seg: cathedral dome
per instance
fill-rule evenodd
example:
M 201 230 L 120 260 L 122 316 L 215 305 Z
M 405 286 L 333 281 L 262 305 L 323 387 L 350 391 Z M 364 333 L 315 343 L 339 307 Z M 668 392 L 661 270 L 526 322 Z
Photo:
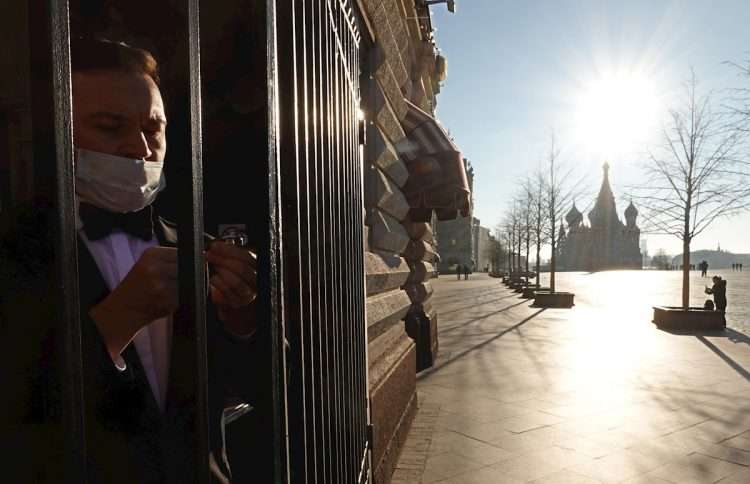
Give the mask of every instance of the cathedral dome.
M 574 227 L 579 225 L 582 221 L 583 214 L 578 210 L 574 202 L 572 207 L 565 217 L 569 227 Z
M 626 221 L 628 227 L 634 227 L 636 219 L 638 215 L 638 211 L 631 200 L 630 204 L 626 209 L 624 213 Z
M 624 213 L 627 219 L 628 218 L 633 218 L 637 217 L 638 213 L 638 211 L 631 200 L 630 204 L 629 205 L 626 209 Z

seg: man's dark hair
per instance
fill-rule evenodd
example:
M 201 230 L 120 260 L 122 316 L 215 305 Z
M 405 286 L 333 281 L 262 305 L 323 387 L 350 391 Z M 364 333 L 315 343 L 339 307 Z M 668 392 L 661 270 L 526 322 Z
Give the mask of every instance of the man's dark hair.
M 79 38 L 71 40 L 71 67 L 73 72 L 103 70 L 142 74 L 150 76 L 158 86 L 159 83 L 158 64 L 152 54 L 146 50 L 133 47 L 121 42 L 116 42 L 104 39 Z

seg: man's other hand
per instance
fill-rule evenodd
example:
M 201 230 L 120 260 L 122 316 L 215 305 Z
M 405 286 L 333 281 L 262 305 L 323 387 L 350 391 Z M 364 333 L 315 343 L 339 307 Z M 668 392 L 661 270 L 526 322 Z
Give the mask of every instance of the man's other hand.
M 177 249 L 165 247 L 153 247 L 146 250 L 120 284 L 100 303 L 92 308 L 89 313 L 96 324 L 112 357 L 116 359 L 123 350 L 141 328 L 155 320 L 172 314 L 178 306 L 178 272 Z
M 206 255 L 206 259 L 213 269 L 213 274 L 210 279 L 210 293 L 212 301 L 217 307 L 219 318 L 225 323 L 227 330 L 237 335 L 248 335 L 253 333 L 255 329 L 255 303 L 257 295 L 257 257 L 253 252 L 221 241 L 215 241 L 210 245 Z

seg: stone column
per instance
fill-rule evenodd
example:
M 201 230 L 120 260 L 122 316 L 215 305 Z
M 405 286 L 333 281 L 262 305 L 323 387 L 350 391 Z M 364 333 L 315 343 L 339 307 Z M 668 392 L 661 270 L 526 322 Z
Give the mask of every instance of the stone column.
M 412 304 L 406 319 L 406 330 L 416 343 L 417 371 L 421 371 L 433 365 L 438 349 L 437 326 L 437 314 L 430 301 L 433 291 L 429 280 L 436 276 L 435 264 L 437 257 L 436 246 L 431 227 L 428 223 L 419 223 L 407 222 L 405 227 L 410 239 L 408 246 L 404 254 L 411 270 L 408 278 L 404 287 L 410 299 Z

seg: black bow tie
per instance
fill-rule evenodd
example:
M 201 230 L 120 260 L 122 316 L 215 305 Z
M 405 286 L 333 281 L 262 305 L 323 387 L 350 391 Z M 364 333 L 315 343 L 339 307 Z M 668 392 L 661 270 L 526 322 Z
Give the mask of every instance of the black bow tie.
M 152 207 L 149 206 L 137 212 L 122 213 L 118 213 L 107 211 L 86 203 L 79 203 L 79 215 L 83 225 L 83 229 L 88 239 L 93 241 L 101 239 L 111 234 L 113 230 L 118 229 L 126 233 L 139 238 L 145 241 L 150 240 L 153 236 Z

